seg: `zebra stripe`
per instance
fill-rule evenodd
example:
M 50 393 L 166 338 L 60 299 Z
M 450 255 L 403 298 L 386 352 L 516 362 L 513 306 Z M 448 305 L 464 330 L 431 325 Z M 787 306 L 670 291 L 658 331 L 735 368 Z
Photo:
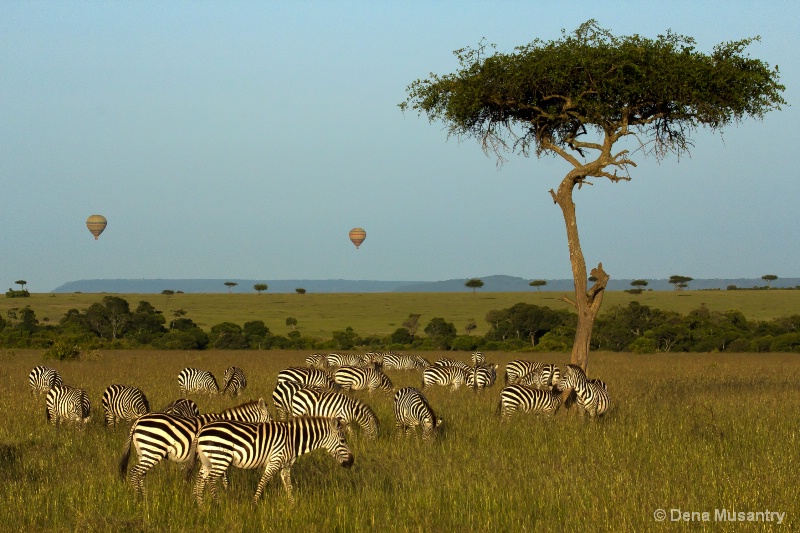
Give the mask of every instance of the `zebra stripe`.
M 46 408 L 45 412 L 47 420 L 53 425 L 58 426 L 63 419 L 63 421 L 80 423 L 85 425 L 89 422 L 90 416 L 90 402 L 89 397 L 85 390 L 65 385 L 56 385 L 49 389 L 46 398 Z
M 340 368 L 334 372 L 333 379 L 339 385 L 346 391 L 355 390 L 368 390 L 370 394 L 376 389 L 380 389 L 389 394 L 393 393 L 394 386 L 388 377 L 382 372 L 373 368 L 369 368 L 349 366 L 345 366 Z
M 558 366 L 553 364 L 545 364 L 540 368 L 523 376 L 519 379 L 518 384 L 524 385 L 543 390 L 550 390 L 557 385 L 560 379 L 560 370 Z
M 324 369 L 328 368 L 327 355 L 323 354 L 313 354 L 306 357 L 305 361 L 306 365 L 313 368 Z
M 430 367 L 431 363 L 422 357 L 417 355 L 391 353 L 384 354 L 383 361 L 383 368 L 388 369 L 407 370 L 424 369 Z
M 351 353 L 330 353 L 327 357 L 328 366 L 333 367 L 353 366 L 362 367 L 370 367 L 375 366 L 368 356 Z
M 533 362 L 526 360 L 513 360 L 506 364 L 505 384 L 512 384 L 519 383 L 520 379 L 527 374 L 535 371 L 544 366 L 544 363 L 537 362 Z
M 342 423 L 337 419 L 317 417 L 298 417 L 285 422 L 272 422 L 257 424 L 227 421 L 211 422 L 201 429 L 192 445 L 197 451 L 191 456 L 199 458 L 201 466 L 194 489 L 194 493 L 198 504 L 202 506 L 205 489 L 208 484 L 213 498 L 217 499 L 216 481 L 225 474 L 231 465 L 244 469 L 265 468 L 252 501 L 257 504 L 267 483 L 279 470 L 289 500 L 293 501 L 291 477 L 291 467 L 299 456 L 320 448 L 324 449 L 344 467 L 351 467 L 355 458 L 346 441 Z
M 303 367 L 289 367 L 279 372 L 277 376 L 277 382 L 288 381 L 294 381 L 312 387 L 318 387 L 324 390 L 338 390 L 339 386 L 334 381 L 328 372 L 320 369 Z
M 161 412 L 165 414 L 187 417 L 193 417 L 200 416 L 200 412 L 198 406 L 193 400 L 186 398 L 179 398 L 174 401 L 164 408 Z
M 118 418 L 130 422 L 141 416 L 150 412 L 150 406 L 148 400 L 141 390 L 135 387 L 117 384 L 112 384 L 104 391 L 102 399 L 102 405 L 104 412 L 106 426 L 115 426 Z
M 574 390 L 577 403 L 581 408 L 580 412 L 582 416 L 586 411 L 592 418 L 603 415 L 610 408 L 610 398 L 603 382 L 598 383 L 589 381 L 581 367 L 571 364 L 567 368 L 557 386 L 558 389 L 562 391 Z
M 453 391 L 457 390 L 460 386 L 466 384 L 470 372 L 459 367 L 455 366 L 432 366 L 423 371 L 422 391 L 433 385 L 440 385 L 445 386 L 450 385 Z
M 469 371 L 466 384 L 474 390 L 481 391 L 496 384 L 498 364 L 483 364 Z
M 323 388 L 308 385 L 293 381 L 278 381 L 272 395 L 273 400 L 276 410 L 276 418 L 283 421 L 287 420 L 291 415 L 292 411 L 292 404 L 294 396 L 300 389 L 307 389 L 322 392 Z
M 422 440 L 426 441 L 435 436 L 437 429 L 441 426 L 442 420 L 436 417 L 426 398 L 422 392 L 412 387 L 406 387 L 397 391 L 394 396 L 394 409 L 397 434 L 399 437 L 403 432 L 407 436 L 414 432 L 417 426 L 422 427 Z
M 322 392 L 302 388 L 296 391 L 291 402 L 291 415 L 296 416 L 317 416 L 340 419 L 346 426 L 347 431 L 351 432 L 350 424 L 355 423 L 361 427 L 368 436 L 373 438 L 377 436 L 379 422 L 377 417 L 372 409 L 364 403 L 343 393 L 331 392 Z
M 468 372 L 470 371 L 470 367 L 464 362 L 448 358 L 441 358 L 434 362 L 433 366 L 440 367 L 456 367 L 464 370 Z
M 44 366 L 38 366 L 33 368 L 29 375 L 29 384 L 32 390 L 32 394 L 45 394 L 54 386 L 63 384 L 62 379 L 58 371 L 52 368 Z
M 500 399 L 497 410 L 503 420 L 508 419 L 512 414 L 518 410 L 526 412 L 539 412 L 554 416 L 562 402 L 562 395 L 557 391 L 541 390 L 518 384 L 512 384 L 503 388 L 500 394 Z
M 229 393 L 233 396 L 237 396 L 247 387 L 247 383 L 244 372 L 241 368 L 233 366 L 226 369 L 224 377 L 224 384 L 222 394 Z
M 157 413 L 146 414 L 136 420 L 132 426 L 125 444 L 119 466 L 119 474 L 122 480 L 126 477 L 131 448 L 135 449 L 138 457 L 137 464 L 131 468 L 130 482 L 138 496 L 144 496 L 144 478 L 149 470 L 165 458 L 178 463 L 186 462 L 190 457 L 191 444 L 201 427 L 213 420 L 234 420 L 250 422 L 264 422 L 272 420 L 263 397 L 257 401 L 253 401 L 230 408 L 218 413 L 209 413 L 194 417 L 186 417 Z
M 215 394 L 219 393 L 219 388 L 215 377 L 209 372 L 193 368 L 185 368 L 179 373 L 178 382 L 181 392 L 184 397 L 189 393 L 197 392 L 202 393 Z
M 473 352 L 471 356 L 472 366 L 475 367 L 486 364 L 486 360 L 482 352 L 476 351 L 477 352 Z

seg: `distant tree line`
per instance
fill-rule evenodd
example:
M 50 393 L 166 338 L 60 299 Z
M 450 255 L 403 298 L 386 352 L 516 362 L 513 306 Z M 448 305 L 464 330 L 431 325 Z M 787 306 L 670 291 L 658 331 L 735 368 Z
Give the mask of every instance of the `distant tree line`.
M 84 350 L 138 348 L 173 350 L 236 349 L 251 350 L 288 349 L 309 350 L 472 350 L 565 352 L 571 350 L 578 318 L 573 312 L 523 303 L 504 309 L 489 311 L 484 318 L 490 329 L 484 336 L 470 334 L 478 327 L 475 319 L 468 319 L 460 334 L 455 324 L 441 317 L 434 317 L 423 327 L 420 314 L 410 314 L 401 327 L 388 335 L 360 335 L 351 326 L 334 332 L 329 340 L 302 335 L 295 317 L 286 317 L 285 326 L 292 329 L 284 335 L 275 333 L 261 320 L 248 321 L 242 325 L 224 321 L 205 331 L 189 318 L 183 309 L 172 311 L 169 318 L 145 300 L 132 309 L 125 299 L 115 296 L 107 296 L 83 310 L 71 309 L 55 324 L 46 319 L 39 321 L 31 307 L 12 308 L 0 320 L 0 348 L 43 348 L 59 353 L 74 353 L 77 348 Z M 637 353 L 676 352 L 800 352 L 800 314 L 764 321 L 750 321 L 739 311 L 712 311 L 703 305 L 685 315 L 675 312 L 658 310 L 635 302 L 611 307 L 598 318 L 591 345 L 593 350 L 626 351 Z

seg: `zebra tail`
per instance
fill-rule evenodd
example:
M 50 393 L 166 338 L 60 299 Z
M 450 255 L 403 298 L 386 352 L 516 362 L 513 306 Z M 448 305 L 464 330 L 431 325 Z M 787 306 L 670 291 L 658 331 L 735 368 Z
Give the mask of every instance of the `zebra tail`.
M 136 427 L 136 423 L 134 423 L 131 428 L 123 450 L 123 454 L 120 460 L 119 467 L 119 475 L 121 480 L 123 481 L 126 479 L 127 471 L 130 455 L 132 439 L 133 432 L 135 427 Z
M 501 397 L 496 408 L 495 413 L 496 416 L 500 416 L 501 412 L 502 404 L 502 395 Z
M 193 472 L 197 461 L 197 451 L 198 434 L 195 434 L 189 449 L 189 456 L 185 472 L 185 480 L 190 481 Z

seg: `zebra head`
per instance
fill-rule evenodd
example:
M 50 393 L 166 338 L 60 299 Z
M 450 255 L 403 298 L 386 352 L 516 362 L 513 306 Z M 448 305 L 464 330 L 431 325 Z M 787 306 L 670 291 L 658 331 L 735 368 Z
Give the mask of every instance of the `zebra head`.
M 379 388 L 385 391 L 388 395 L 392 395 L 394 391 L 394 386 L 390 380 L 383 372 L 379 372 L 380 385 Z
M 354 455 L 347 444 L 345 436 L 346 432 L 346 424 L 341 418 L 331 418 L 327 419 L 322 419 L 327 423 L 321 444 L 324 449 L 345 468 L 350 468 L 354 461 Z
M 426 415 L 422 421 L 422 436 L 423 440 L 427 440 L 437 435 L 439 429 L 442 424 L 442 419 L 435 416 L 432 410 L 431 410 L 429 415 Z

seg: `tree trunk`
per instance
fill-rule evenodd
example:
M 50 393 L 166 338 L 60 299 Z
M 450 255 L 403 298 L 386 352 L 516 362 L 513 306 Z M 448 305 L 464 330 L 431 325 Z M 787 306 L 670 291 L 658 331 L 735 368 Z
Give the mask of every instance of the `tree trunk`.
M 587 273 L 585 260 L 581 249 L 578 231 L 575 206 L 572 196 L 575 185 L 580 186 L 585 175 L 585 169 L 575 168 L 562 181 L 557 191 L 550 191 L 554 201 L 561 208 L 566 226 L 568 245 L 575 288 L 575 301 L 565 298 L 568 303 L 574 306 L 577 312 L 578 320 L 571 358 L 571 363 L 580 366 L 585 372 L 588 364 L 588 354 L 594 322 L 600 308 L 605 290 L 609 277 L 604 271 L 601 262 L 591 273 L 597 280 L 592 287 L 587 289 Z

